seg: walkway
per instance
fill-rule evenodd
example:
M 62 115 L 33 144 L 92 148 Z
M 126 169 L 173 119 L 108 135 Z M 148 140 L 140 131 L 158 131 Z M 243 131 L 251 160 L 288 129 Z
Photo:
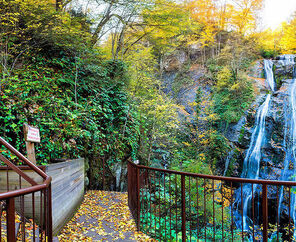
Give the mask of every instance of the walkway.
M 100 191 L 88 191 L 85 195 L 84 199 L 78 211 L 70 222 L 64 227 L 59 236 L 59 241 L 120 241 L 124 242 L 141 241 L 154 241 L 146 235 L 136 230 L 136 226 L 132 218 L 127 203 L 127 193 Z

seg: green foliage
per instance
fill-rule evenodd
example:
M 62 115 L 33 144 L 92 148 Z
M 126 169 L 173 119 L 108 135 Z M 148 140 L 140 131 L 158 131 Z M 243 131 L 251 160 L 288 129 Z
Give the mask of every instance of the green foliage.
M 261 48 L 260 50 L 260 54 L 263 58 L 268 59 L 273 58 L 279 55 L 280 54 L 277 50 L 273 49 L 267 49 Z
M 234 75 L 228 67 L 224 67 L 219 73 L 218 71 L 216 88 L 214 96 L 215 110 L 219 117 L 220 121 L 228 123 L 237 122 L 241 117 L 244 112 L 249 106 L 253 99 L 253 90 L 251 81 L 245 76 L 241 74 Z
M 208 70 L 210 75 L 209 74 L 209 78 L 216 79 L 217 79 L 217 76 L 218 72 L 222 70 L 223 69 L 223 65 L 218 65 L 218 60 L 213 58 L 212 58 L 208 59 L 208 60 L 206 64 L 206 66 Z
M 101 178 L 100 174 L 103 158 L 106 162 L 108 172 L 112 174 L 113 167 L 119 163 L 136 156 L 138 147 L 139 126 L 135 111 L 131 109 L 126 88 L 129 84 L 129 78 L 126 64 L 118 60 L 106 60 L 97 48 L 93 48 L 88 44 L 91 35 L 90 30 L 90 22 L 85 16 L 75 12 L 57 11 L 50 1 L 13 0 L 1 2 L 1 14 L 6 17 L 0 19 L 1 34 L 0 59 L 2 75 L 0 79 L 0 134 L 19 150 L 25 153 L 25 147 L 22 128 L 23 122 L 40 128 L 41 136 L 41 143 L 36 146 L 36 151 L 38 164 L 44 164 L 56 159 L 68 159 L 80 157 L 84 157 L 88 163 L 88 173 L 91 187 L 96 188 Z
M 153 49 L 138 45 L 129 53 L 131 54 L 125 59 L 129 66 L 128 72 L 130 79 L 128 89 L 131 99 L 131 109 L 137 114 L 136 118 L 139 123 L 140 138 L 139 143 L 139 147 L 137 157 L 142 163 L 150 165 L 153 164 L 159 164 L 164 156 L 161 157 L 159 150 L 163 150 L 165 157 L 170 150 L 170 146 L 174 141 L 174 134 L 178 124 L 176 113 L 177 105 L 160 90 L 161 86 L 160 80 L 156 78 L 157 69 L 156 68 L 156 58 L 152 53 Z
M 122 63 L 102 62 L 101 70 L 105 75 L 95 73 L 88 70 L 88 75 L 84 75 L 85 67 L 81 62 L 81 70 L 78 74 L 77 93 L 75 93 L 75 60 L 65 57 L 61 59 L 46 59 L 42 57 L 33 57 L 34 63 L 16 71 L 8 81 L 0 98 L 2 104 L 0 110 L 1 133 L 19 149 L 24 150 L 24 145 L 22 131 L 22 124 L 26 122 L 40 127 L 42 142 L 37 147 L 37 158 L 39 162 L 46 162 L 58 158 L 74 158 L 81 156 L 107 155 L 112 160 L 120 159 L 130 148 L 131 138 L 135 141 L 137 134 L 134 130 L 130 133 L 131 124 L 128 115 L 127 95 L 122 88 L 124 83 L 124 67 Z M 104 86 L 112 80 L 114 83 L 110 88 Z M 98 83 L 89 82 L 95 75 Z M 114 154 L 114 149 L 118 151 Z M 77 95 L 77 103 L 75 98 Z
M 145 189 L 141 190 L 141 203 L 140 225 L 142 230 L 161 241 L 181 241 L 182 235 L 182 218 L 181 210 L 182 206 L 181 195 L 181 181 L 179 176 L 168 175 L 164 178 L 160 176 L 150 180 L 150 186 L 149 191 Z M 203 240 L 206 232 L 208 239 L 222 239 L 222 221 L 223 219 L 224 233 L 223 237 L 227 240 L 232 236 L 230 229 L 231 225 L 230 212 L 228 207 L 223 207 L 223 218 L 222 215 L 222 205 L 220 200 L 221 194 L 219 189 L 212 190 L 212 184 L 205 184 L 202 179 L 197 180 L 199 185 L 198 190 L 196 181 L 192 177 L 191 182 L 186 178 L 185 186 L 186 188 L 185 196 L 186 218 L 186 234 L 188 241 L 190 236 L 192 241 L 198 241 Z M 238 238 L 238 231 L 234 230 L 234 237 Z M 215 194 L 215 198 L 213 202 L 213 191 Z
M 216 63 L 221 67 L 227 66 L 233 74 L 235 79 L 237 74 L 242 71 L 246 71 L 250 66 L 252 62 L 258 58 L 258 53 L 254 45 L 254 41 L 256 44 L 256 39 L 249 37 L 244 37 L 237 33 L 233 33 L 228 36 L 229 39 L 226 44 L 219 54 L 216 58 Z
M 185 7 L 173 1 L 169 0 L 156 0 L 148 8 L 143 10 L 142 14 L 143 18 L 144 31 L 140 29 L 141 32 L 148 33 L 148 37 L 147 38 L 154 48 L 156 56 L 160 56 L 176 47 L 187 40 L 186 38 L 193 30 L 197 30 L 199 28 L 199 24 L 190 21 L 189 13 Z

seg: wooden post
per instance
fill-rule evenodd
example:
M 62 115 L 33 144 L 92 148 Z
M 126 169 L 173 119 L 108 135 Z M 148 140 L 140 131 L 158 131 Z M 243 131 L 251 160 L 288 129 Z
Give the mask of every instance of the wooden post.
M 30 142 L 26 142 L 27 157 L 32 163 L 36 165 L 35 149 L 34 144 L 35 143 Z
M 34 144 L 35 143 L 40 143 L 40 138 L 39 129 L 34 127 L 29 126 L 28 124 L 24 124 L 23 126 L 24 132 L 25 141 L 26 143 L 27 157 L 32 163 L 36 165 L 35 149 Z

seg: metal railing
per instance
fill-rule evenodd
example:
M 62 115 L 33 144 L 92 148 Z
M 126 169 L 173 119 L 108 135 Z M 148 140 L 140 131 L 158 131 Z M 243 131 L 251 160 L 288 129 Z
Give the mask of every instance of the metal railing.
M 0 170 L 1 174 L 0 179 L 1 184 L 0 189 L 0 240 L 3 241 L 52 241 L 52 211 L 51 188 L 51 177 L 47 175 L 43 170 L 36 166 L 23 155 L 19 152 L 0 136 L 0 148 L 6 147 L 5 151 L 2 148 L 2 155 L 0 152 L 0 160 L 2 163 Z M 6 157 L 7 155 L 16 157 L 18 161 L 16 165 Z
M 148 167 L 128 162 L 128 199 L 129 207 L 139 230 L 160 241 L 267 241 L 293 241 L 294 222 L 293 218 L 294 214 L 291 198 L 296 186 L 296 182 L 284 181 L 260 180 L 215 176 L 189 173 Z M 247 185 L 251 192 L 248 202 L 245 192 Z

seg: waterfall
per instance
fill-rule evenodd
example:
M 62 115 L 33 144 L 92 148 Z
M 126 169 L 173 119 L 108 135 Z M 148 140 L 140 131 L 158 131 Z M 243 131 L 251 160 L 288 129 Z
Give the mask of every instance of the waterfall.
M 251 138 L 250 143 L 245 155 L 241 177 L 252 179 L 265 179 L 265 170 L 260 170 L 260 164 L 265 156 L 263 158 L 263 152 L 264 145 L 268 142 L 267 138 L 270 132 L 265 129 L 267 129 L 266 118 L 270 111 L 273 115 L 278 112 L 277 108 L 279 107 L 277 102 L 283 103 L 284 109 L 284 137 L 281 148 L 284 147 L 285 156 L 279 180 L 285 180 L 296 181 L 296 68 L 295 55 L 283 55 L 278 57 L 276 62 L 269 60 L 264 60 L 264 69 L 266 82 L 271 91 L 267 93 L 263 102 L 259 107 L 256 114 L 255 121 Z M 235 212 L 235 222 L 237 228 L 246 232 L 250 231 L 250 228 L 255 227 L 256 233 L 260 233 L 260 224 L 261 219 L 259 218 L 260 206 L 261 186 L 254 184 L 244 184 L 234 192 L 236 198 L 231 210 Z M 292 191 L 290 197 L 291 198 L 290 207 L 287 204 L 286 192 L 282 186 L 279 192 L 279 202 L 278 211 L 279 216 L 283 218 L 287 214 L 287 210 L 289 210 L 294 223 L 294 238 L 296 238 L 296 193 Z M 271 105 L 273 98 L 273 94 L 276 90 L 276 85 L 273 70 L 274 63 L 278 69 L 277 71 L 282 74 L 284 72 L 290 74 L 292 69 L 294 75 L 292 80 L 282 80 L 288 85 L 279 90 L 274 100 L 274 106 L 271 111 Z M 251 207 L 251 202 L 254 202 L 253 197 L 258 198 L 255 210 L 257 217 L 254 222 L 250 215 L 252 214 Z M 281 100 L 278 98 L 283 96 L 288 99 Z M 264 153 L 269 155 L 270 149 Z M 272 131 L 271 135 L 275 134 Z M 243 210 L 243 215 L 240 214 Z M 273 149 L 272 144 L 270 147 Z M 271 157 L 265 157 L 269 159 Z
M 290 65 L 294 65 L 295 63 L 295 57 L 296 57 L 295 55 L 287 54 L 285 55 L 283 55 L 279 56 L 279 63 L 284 66 Z
M 265 140 L 265 131 L 266 123 L 265 121 L 270 107 L 271 95 L 272 94 L 268 94 L 263 104 L 259 108 L 257 114 L 255 123 L 255 127 L 251 138 L 251 142 L 244 161 L 243 170 L 241 177 L 245 178 L 254 179 L 259 179 L 259 175 L 261 156 L 261 150 L 263 143 Z M 248 208 L 250 207 L 250 203 L 252 198 L 252 184 L 243 184 L 243 215 L 244 213 L 243 220 L 243 227 L 244 231 L 248 231 L 250 226 L 248 215 Z M 256 192 L 258 185 L 254 183 L 253 188 Z M 239 203 L 240 203 L 242 198 L 239 198 Z
M 296 158 L 295 154 L 296 142 L 296 94 L 295 96 L 296 88 L 296 80 L 294 79 L 293 87 L 291 90 L 291 100 L 292 118 L 290 119 L 291 125 L 291 129 L 290 134 L 291 132 L 292 147 L 289 149 L 291 149 L 293 166 L 293 175 L 292 177 L 293 181 L 296 181 L 296 176 L 295 178 L 296 172 Z M 296 223 L 296 212 L 295 214 L 296 198 L 294 191 L 292 194 L 291 201 L 291 217 L 293 218 L 294 226 Z M 294 230 L 294 238 L 296 234 L 296 227 Z
M 265 72 L 266 80 L 270 87 L 273 92 L 275 91 L 275 84 L 273 72 L 272 67 L 273 69 L 273 61 L 271 60 L 264 60 L 264 68 Z
M 284 145 L 286 152 L 284 163 L 284 168 L 281 175 L 280 180 L 289 180 L 296 181 L 296 150 L 295 152 L 296 146 L 296 79 L 293 79 L 292 86 L 290 90 L 289 101 L 285 111 L 285 132 Z M 295 214 L 296 198 L 295 193 L 291 192 L 291 208 L 290 206 L 291 213 L 291 217 L 296 225 L 296 212 Z M 283 209 L 284 192 L 282 186 L 280 193 L 279 206 L 278 211 L 280 215 Z M 290 164 L 293 164 L 293 170 L 289 169 Z M 296 235 L 296 228 L 294 231 L 294 238 Z
M 264 142 L 266 138 L 266 131 L 265 133 L 266 125 L 266 117 L 270 109 L 272 94 L 267 94 L 264 101 L 259 108 L 256 116 L 254 129 L 251 137 L 251 141 L 244 160 L 243 169 L 241 177 L 246 178 L 255 179 L 259 179 L 260 164 L 261 158 L 261 149 Z M 238 195 L 236 200 L 236 204 L 241 204 L 243 198 L 243 226 L 241 223 L 241 219 L 237 219 L 237 226 L 243 228 L 244 231 L 248 231 L 252 223 L 248 216 L 248 212 L 250 204 L 252 198 L 252 184 L 244 184 L 242 188 L 243 190 L 243 195 L 242 197 Z M 273 72 L 272 68 L 274 63 L 270 60 L 264 60 L 264 68 L 267 81 L 272 91 L 275 91 L 275 86 Z M 257 189 L 258 184 L 253 184 L 253 190 L 258 192 Z
M 269 110 L 271 97 L 271 94 L 267 94 L 264 102 L 259 108 L 257 114 L 255 123 L 255 127 L 251 138 L 251 142 L 245 158 L 244 160 L 244 164 L 243 168 L 242 177 L 246 178 L 257 179 L 259 178 L 259 171 L 261 156 L 261 149 L 265 136 L 265 120 Z

